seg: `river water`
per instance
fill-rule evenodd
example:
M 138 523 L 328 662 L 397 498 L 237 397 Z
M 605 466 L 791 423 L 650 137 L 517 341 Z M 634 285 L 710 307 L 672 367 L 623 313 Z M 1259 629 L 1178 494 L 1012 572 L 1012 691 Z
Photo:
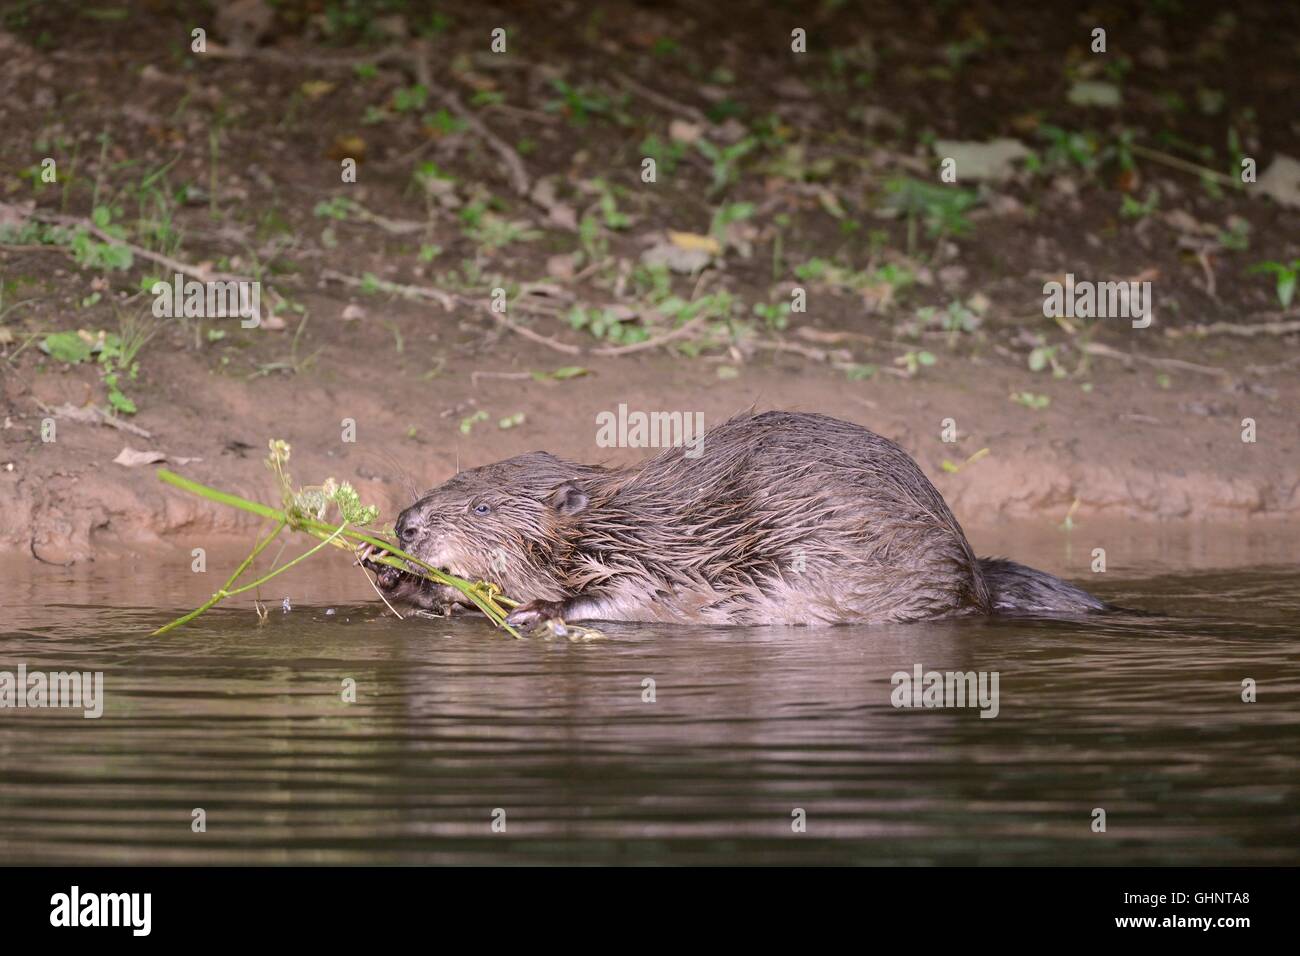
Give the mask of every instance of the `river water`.
M 284 612 L 277 589 L 264 624 L 247 605 L 215 611 L 158 639 L 146 632 L 202 599 L 226 564 L 207 575 L 189 575 L 188 555 L 163 564 L 136 554 L 65 570 L 23 563 L 0 576 L 0 671 L 103 671 L 103 716 L 92 720 L 71 709 L 0 709 L 0 863 L 622 863 L 1295 864 L 1300 861 L 1300 577 L 1289 540 L 1269 539 L 1264 547 L 1231 542 L 1238 568 L 1215 571 L 1183 541 L 1147 554 L 1138 567 L 1077 579 L 1110 600 L 1162 614 L 1063 621 L 992 619 L 890 627 L 695 629 L 610 625 L 602 641 L 509 640 L 473 618 L 400 621 L 385 614 L 350 568 L 308 571 L 282 588 L 304 596 Z M 997 673 L 997 717 L 981 718 L 979 708 L 895 708 L 893 674 L 928 670 Z M 1038 562 L 1057 570 L 1071 562 L 1047 553 Z M 1246 680 L 1255 682 L 1254 702 L 1242 700 Z

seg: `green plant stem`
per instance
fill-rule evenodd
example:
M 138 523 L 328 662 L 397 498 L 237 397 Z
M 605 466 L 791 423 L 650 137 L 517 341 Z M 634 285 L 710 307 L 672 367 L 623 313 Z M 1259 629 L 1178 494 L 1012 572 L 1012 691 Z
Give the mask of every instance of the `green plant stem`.
M 273 570 L 258 580 L 234 590 L 225 590 L 224 596 L 229 597 L 243 593 L 258 587 L 302 561 L 337 539 L 338 535 L 348 526 L 345 522 L 330 535 L 306 552 L 282 566 Z
M 287 526 L 287 522 L 282 519 L 274 530 L 261 541 L 254 548 L 221 588 L 205 603 L 191 612 L 155 630 L 150 636 L 157 636 L 189 622 L 215 605 L 228 594 L 228 590 L 248 568 L 256 558 Z
M 505 621 L 506 613 L 497 603 L 493 595 L 487 594 L 477 585 L 446 573 L 405 552 L 377 536 L 345 527 L 340 528 L 306 516 L 292 515 L 268 506 L 206 486 L 165 469 L 159 469 L 157 473 L 160 480 L 198 496 L 272 519 L 280 523 L 275 535 L 285 527 L 311 534 L 322 540 L 320 545 L 296 559 L 295 564 L 329 542 L 347 550 L 353 550 L 341 537 L 388 552 L 386 557 L 372 560 L 410 573 L 411 566 L 418 566 L 426 578 L 460 591 L 495 624 L 519 639 L 519 633 Z M 234 581 L 269 542 L 269 538 L 258 546 L 223 589 L 202 607 L 154 632 L 158 634 L 187 622 L 217 603 Z
M 1236 187 L 1241 184 L 1236 179 L 1210 168 L 1137 144 L 1131 144 L 1130 149 L 1135 155 L 1191 173 L 1210 178 L 1225 186 Z
M 198 483 L 165 469 L 159 469 L 157 473 L 159 478 L 165 482 L 205 498 L 245 510 L 259 515 L 288 523 L 287 519 L 281 511 L 234 495 L 228 494 Z

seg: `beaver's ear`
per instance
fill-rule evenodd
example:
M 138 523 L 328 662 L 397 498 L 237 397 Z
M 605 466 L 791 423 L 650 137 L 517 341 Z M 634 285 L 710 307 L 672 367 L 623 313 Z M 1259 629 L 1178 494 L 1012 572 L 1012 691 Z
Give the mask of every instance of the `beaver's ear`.
M 549 498 L 549 504 L 562 515 L 574 515 L 584 510 L 589 502 L 589 496 L 574 482 L 566 481 L 554 489 Z

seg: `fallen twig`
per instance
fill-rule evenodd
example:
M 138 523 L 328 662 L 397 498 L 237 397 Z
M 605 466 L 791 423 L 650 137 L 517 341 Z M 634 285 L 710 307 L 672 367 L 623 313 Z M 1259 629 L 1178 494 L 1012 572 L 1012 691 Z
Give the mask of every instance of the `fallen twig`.
M 591 354 L 603 356 L 621 356 L 659 347 L 688 336 L 710 318 L 714 317 L 707 310 L 702 310 L 699 314 L 684 324 L 666 333 L 641 342 L 620 346 L 611 346 L 592 349 Z
M 1134 154 L 1186 172 L 1213 179 L 1223 185 L 1236 187 L 1240 185 L 1239 181 L 1230 176 L 1172 155 L 1136 144 L 1131 144 L 1130 149 Z
M 528 197 L 531 190 L 530 181 L 521 159 L 516 151 L 488 128 L 474 113 L 466 108 L 454 91 L 437 86 L 433 81 L 428 61 L 427 43 L 421 41 L 413 46 L 411 57 L 417 82 L 428 91 L 435 94 L 447 109 L 465 123 L 473 132 L 496 152 L 507 169 L 515 191 L 521 197 Z
M 827 350 L 804 345 L 797 343 L 771 339 L 755 339 L 745 344 L 765 350 L 797 354 L 818 362 L 835 361 L 851 361 L 852 355 L 846 350 Z
M 452 311 L 458 300 L 457 295 L 433 287 L 408 285 L 397 283 L 371 276 L 364 278 L 360 278 L 342 273 L 332 269 L 324 269 L 320 274 L 322 279 L 341 283 L 350 287 L 376 290 L 399 295 L 405 298 L 430 300 L 438 303 L 447 311 Z
M 1231 373 L 1226 369 L 1201 365 L 1177 359 L 1150 357 L 1138 354 L 1123 352 L 1101 343 L 1091 342 L 1081 345 L 1081 350 L 1087 354 L 1116 359 L 1127 363 L 1138 362 L 1156 367 L 1168 368 L 1219 377 L 1231 377 Z
M 1194 325 L 1187 329 L 1171 330 L 1170 335 L 1175 338 L 1190 335 L 1204 336 L 1217 334 L 1244 337 L 1254 337 L 1260 335 L 1288 335 L 1300 333 L 1300 320 L 1294 321 L 1271 322 L 1248 324 L 1221 322 Z
M 152 434 L 147 430 L 109 414 L 97 406 L 89 405 L 77 407 L 69 403 L 53 408 L 37 400 L 36 404 L 47 414 L 60 418 L 87 424 L 98 424 L 124 431 L 146 439 L 152 439 Z
M 0 211 L 10 211 L 39 222 L 82 229 L 106 243 L 128 249 L 135 255 L 164 266 L 172 271 L 195 277 L 201 281 L 246 282 L 252 281 L 251 277 L 221 272 L 182 261 L 153 251 L 107 233 L 88 218 L 44 212 L 38 209 L 27 212 L 0 202 Z
M 708 126 L 712 125 L 708 117 L 699 109 L 693 106 L 679 102 L 657 91 L 642 84 L 626 74 L 615 70 L 612 75 L 622 85 L 632 92 L 662 108 L 675 113 L 688 116 L 697 123 Z

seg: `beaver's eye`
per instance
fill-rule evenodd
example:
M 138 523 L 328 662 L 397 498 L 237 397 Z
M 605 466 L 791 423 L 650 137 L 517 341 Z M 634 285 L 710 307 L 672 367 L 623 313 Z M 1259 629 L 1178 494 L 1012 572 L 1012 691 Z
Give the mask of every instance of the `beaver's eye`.
M 480 516 L 490 514 L 490 506 L 484 503 L 480 503 L 473 508 L 474 513 Z

